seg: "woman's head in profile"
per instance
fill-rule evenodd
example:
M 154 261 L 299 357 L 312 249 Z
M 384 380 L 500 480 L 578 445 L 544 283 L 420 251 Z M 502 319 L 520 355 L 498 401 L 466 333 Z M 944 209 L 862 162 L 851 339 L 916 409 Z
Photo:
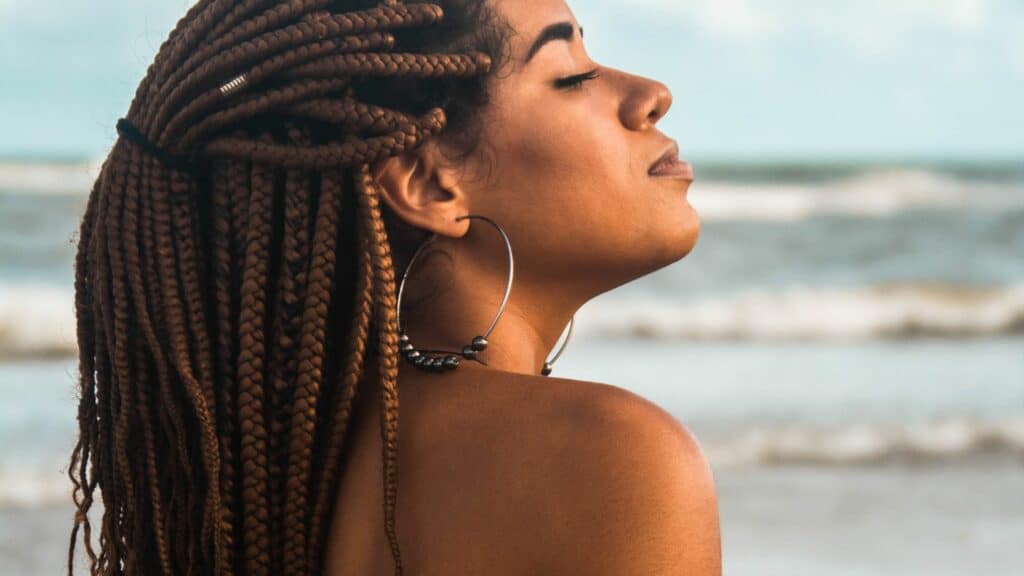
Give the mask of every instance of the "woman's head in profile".
M 469 158 L 445 153 L 445 134 L 412 153 L 387 160 L 380 173 L 388 206 L 406 223 L 457 241 L 475 222 L 454 219 L 469 212 L 494 216 L 513 239 L 517 267 L 516 286 L 565 294 L 561 297 L 578 302 L 683 258 L 695 246 L 700 222 L 686 199 L 687 178 L 653 177 L 648 171 L 667 152 L 674 155 L 675 142 L 656 126 L 672 105 L 671 91 L 659 82 L 599 64 L 589 57 L 583 41 L 583 29 L 564 0 L 538 1 L 492 0 L 491 5 L 511 29 L 503 62 L 491 72 L 487 103 L 477 112 L 477 145 Z M 504 265 L 499 237 L 486 229 L 488 254 L 473 255 Z
M 591 298 L 681 259 L 694 248 L 701 224 L 686 199 L 690 168 L 673 160 L 679 149 L 657 126 L 673 100 L 664 84 L 596 63 L 583 48 L 583 29 L 564 0 L 440 0 L 429 4 L 360 0 L 202 0 L 193 7 L 162 46 L 140 86 L 89 198 L 76 258 L 76 298 L 81 386 L 78 441 L 69 468 L 78 508 L 69 556 L 82 527 L 93 573 L 184 574 L 201 565 L 203 574 L 319 573 L 350 420 L 360 393 L 381 394 L 386 526 L 397 566 L 401 561 L 394 525 L 399 367 L 406 374 L 398 323 L 397 279 L 428 238 L 434 248 L 417 263 L 402 308 L 402 328 L 423 348 L 460 348 L 488 325 L 506 287 L 506 256 L 502 236 L 466 215 L 484 215 L 501 226 L 515 259 L 515 280 L 506 312 L 480 357 L 490 368 L 535 374 L 573 312 Z M 104 506 L 99 550 L 92 549 L 88 512 L 100 489 Z

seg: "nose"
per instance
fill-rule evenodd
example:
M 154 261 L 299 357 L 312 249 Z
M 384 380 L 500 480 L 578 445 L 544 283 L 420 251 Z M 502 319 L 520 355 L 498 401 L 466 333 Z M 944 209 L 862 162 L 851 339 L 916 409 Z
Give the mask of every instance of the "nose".
M 647 78 L 625 74 L 628 86 L 626 96 L 623 100 L 620 110 L 621 121 L 627 128 L 640 131 L 652 128 L 668 111 L 672 104 L 673 97 L 669 88 L 663 83 Z

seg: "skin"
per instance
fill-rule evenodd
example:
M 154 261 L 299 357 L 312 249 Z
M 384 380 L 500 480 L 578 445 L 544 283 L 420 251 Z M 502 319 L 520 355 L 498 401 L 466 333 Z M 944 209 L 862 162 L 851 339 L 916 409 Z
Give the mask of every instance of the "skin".
M 490 324 L 499 307 L 507 279 L 506 248 L 496 230 L 480 220 L 454 221 L 465 213 L 491 216 L 508 233 L 515 258 L 515 277 L 508 305 L 489 340 L 494 343 L 481 357 L 492 369 L 536 375 L 576 310 L 593 297 L 680 260 L 692 250 L 700 233 L 700 219 L 686 198 L 689 180 L 650 177 L 647 170 L 673 142 L 655 126 L 671 107 L 672 94 L 664 84 L 595 63 L 588 57 L 571 10 L 562 0 L 498 1 L 494 4 L 517 32 L 512 40 L 513 61 L 497 74 L 491 104 L 484 109 L 481 153 L 460 164 L 449 163 L 443 139 L 432 141 L 415 151 L 380 162 L 373 168 L 384 189 L 383 201 L 404 225 L 440 235 L 432 250 L 423 254 L 410 274 L 403 305 L 403 323 L 413 343 L 424 349 L 459 350 Z M 562 21 L 572 23 L 578 30 L 571 42 L 556 40 L 543 46 L 528 64 L 523 63 L 530 45 L 545 26 Z M 554 80 L 596 69 L 601 76 L 570 92 L 554 88 Z
M 454 220 L 465 213 L 492 216 L 507 232 L 515 255 L 515 279 L 508 304 L 481 357 L 488 366 L 466 361 L 455 371 L 430 375 L 400 361 L 399 484 L 396 527 L 407 573 L 432 574 L 721 574 L 719 531 L 713 477 L 694 437 L 666 411 L 629 391 L 605 384 L 538 375 L 572 315 L 589 299 L 684 258 L 696 245 L 701 222 L 686 198 L 690 179 L 649 177 L 648 169 L 674 142 L 655 127 L 671 106 L 672 94 L 662 83 L 598 64 L 587 56 L 575 17 L 563 0 L 494 0 L 494 5 L 516 32 L 511 41 L 512 59 L 494 80 L 491 101 L 483 112 L 482 146 L 470 157 L 456 164 L 443 136 L 373 167 L 398 236 L 421 241 L 431 233 L 439 235 L 411 272 L 402 307 L 402 325 L 417 348 L 459 350 L 491 323 L 504 291 L 507 275 L 506 248 L 497 231 L 481 220 Z M 325 575 L 394 573 L 383 524 L 379 398 L 372 366 L 361 391 L 328 540 Z M 526 63 L 527 51 L 542 29 L 559 21 L 573 24 L 573 39 L 548 42 Z M 553 81 L 596 69 L 599 76 L 574 89 L 557 89 Z M 406 263 L 396 253 L 399 276 Z

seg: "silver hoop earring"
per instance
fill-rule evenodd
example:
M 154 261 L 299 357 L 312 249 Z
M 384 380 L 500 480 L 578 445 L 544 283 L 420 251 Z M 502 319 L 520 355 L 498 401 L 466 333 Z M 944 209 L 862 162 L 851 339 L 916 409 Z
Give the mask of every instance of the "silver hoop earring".
M 505 309 L 509 297 L 514 276 L 514 261 L 511 244 L 505 231 L 493 220 L 485 216 L 477 215 L 467 215 L 456 218 L 456 222 L 466 219 L 478 219 L 486 222 L 497 229 L 506 245 L 508 257 L 508 277 L 504 294 L 498 312 L 484 333 L 475 337 L 460 352 L 443 350 L 419 350 L 412 344 L 401 323 L 401 304 L 409 271 L 425 248 L 436 240 L 438 236 L 436 232 L 422 243 L 413 255 L 402 274 L 398 289 L 396 305 L 396 321 L 399 333 L 399 349 L 404 358 L 415 367 L 425 371 L 436 372 L 449 371 L 458 367 L 463 359 L 475 361 L 486 366 L 487 364 L 478 358 L 479 353 L 485 351 L 489 344 L 488 339 Z M 574 323 L 574 316 L 570 321 L 567 335 L 558 351 L 552 359 L 545 362 L 541 373 L 544 377 L 550 375 L 555 361 L 561 356 L 571 337 Z

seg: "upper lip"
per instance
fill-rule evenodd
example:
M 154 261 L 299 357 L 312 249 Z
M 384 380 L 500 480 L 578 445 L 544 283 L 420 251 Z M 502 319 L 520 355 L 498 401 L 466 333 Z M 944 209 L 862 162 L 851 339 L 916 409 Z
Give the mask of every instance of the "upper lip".
M 652 173 L 660 166 L 667 163 L 678 162 L 679 147 L 677 142 L 673 141 L 666 151 L 650 166 L 648 173 Z

